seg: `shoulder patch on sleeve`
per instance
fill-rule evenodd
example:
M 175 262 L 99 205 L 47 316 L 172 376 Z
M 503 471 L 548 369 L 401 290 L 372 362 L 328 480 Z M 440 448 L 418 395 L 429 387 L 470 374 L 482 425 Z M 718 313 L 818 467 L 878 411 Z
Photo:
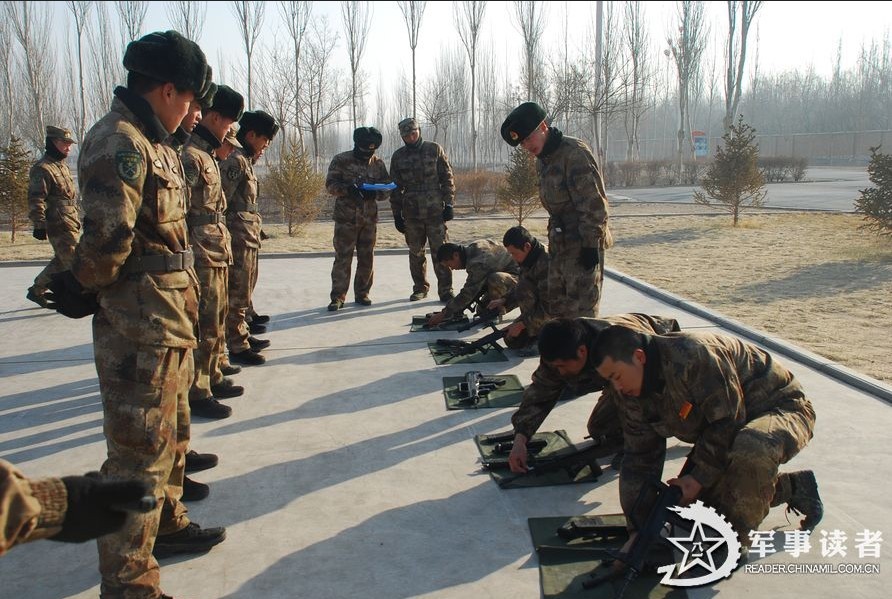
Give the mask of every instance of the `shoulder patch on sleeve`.
M 234 181 L 238 180 L 241 175 L 241 170 L 237 163 L 232 163 L 227 169 L 227 176 L 229 180 Z
M 190 187 L 194 187 L 199 178 L 199 172 L 198 165 L 192 159 L 183 161 L 183 171 L 186 182 Z
M 143 173 L 142 158 L 141 153 L 134 151 L 118 151 L 115 158 L 117 174 L 124 181 L 130 184 L 136 183 Z

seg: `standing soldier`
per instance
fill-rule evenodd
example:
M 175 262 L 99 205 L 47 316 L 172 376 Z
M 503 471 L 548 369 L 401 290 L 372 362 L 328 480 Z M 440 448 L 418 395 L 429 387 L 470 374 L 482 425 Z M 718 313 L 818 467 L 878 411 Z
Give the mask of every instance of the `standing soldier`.
M 221 166 L 222 185 L 228 206 L 226 210 L 227 223 L 232 239 L 232 266 L 229 272 L 229 306 L 226 329 L 227 343 L 231 362 L 247 365 L 257 365 L 265 363 L 265 358 L 258 352 L 269 345 L 269 341 L 250 337 L 246 317 L 252 304 L 252 293 L 257 281 L 258 254 L 261 243 L 262 220 L 258 210 L 258 182 L 254 170 L 254 165 L 264 152 L 279 130 L 279 126 L 271 115 L 263 111 L 243 112 L 237 138 L 242 147 L 233 152 Z
M 159 568 L 155 558 L 176 553 L 203 553 L 226 538 L 224 528 L 203 529 L 189 519 L 181 500 L 185 452 L 190 436 L 188 394 L 194 372 L 192 351 L 196 344 L 199 287 L 188 242 L 181 163 L 176 151 L 164 143 L 182 121 L 194 99 L 205 94 L 207 63 L 201 48 L 175 31 L 151 33 L 128 45 L 122 62 L 127 72 L 127 88 L 117 87 L 110 111 L 86 134 L 77 164 L 87 226 L 75 252 L 71 270 L 53 276 L 51 299 L 62 314 L 77 318 L 93 313 L 94 353 L 103 405 L 108 457 L 102 467 L 103 474 L 118 479 L 134 478 L 148 482 L 154 495 L 163 499 L 161 508 L 129 519 L 122 530 L 98 540 L 102 597 L 161 597 Z
M 550 260 L 549 273 L 549 299 L 554 313 L 567 317 L 597 317 L 603 280 L 604 251 L 613 245 L 608 225 L 608 203 L 601 172 L 589 147 L 581 140 L 567 136 L 545 122 L 546 112 L 535 102 L 525 102 L 508 115 L 501 128 L 501 136 L 512 148 L 518 145 L 537 158 L 540 201 L 549 214 L 548 233 Z
M 39 240 L 49 239 L 55 255 L 46 267 L 36 277 L 33 286 L 29 288 L 26 297 L 43 307 L 47 307 L 45 296 L 52 274 L 70 269 L 81 228 L 76 197 L 76 190 L 69 167 L 66 163 L 72 144 L 76 143 L 69 130 L 53 126 L 46 126 L 45 154 L 30 169 L 28 196 L 29 217 L 33 224 L 33 236 Z
M 391 160 L 390 173 L 398 187 L 391 194 L 390 201 L 396 229 L 404 234 L 409 250 L 409 262 L 413 285 L 410 301 L 417 301 L 425 298 L 429 290 L 426 274 L 425 244 L 429 243 L 433 258 L 440 246 L 448 240 L 446 221 L 452 220 L 455 189 L 452 170 L 444 151 L 438 143 L 422 140 L 418 124 L 414 118 L 406 118 L 397 125 L 405 145 L 394 152 Z M 434 270 L 437 277 L 439 299 L 445 302 L 452 299 L 452 272 L 434 260 Z
M 219 398 L 234 397 L 243 394 L 243 388 L 233 385 L 231 379 L 225 379 L 219 373 L 219 357 L 225 342 L 225 321 L 228 308 L 228 266 L 232 259 L 230 235 L 225 223 L 226 204 L 221 183 L 220 172 L 214 153 L 220 146 L 231 125 L 241 117 L 244 105 L 243 96 L 226 85 L 222 85 L 217 88 L 210 106 L 203 111 L 203 118 L 195 127 L 182 153 L 183 167 L 190 201 L 187 217 L 191 245 L 195 258 L 195 265 L 201 288 L 199 307 L 199 339 L 195 354 L 195 380 L 190 391 L 189 405 L 192 413 L 209 418 L 225 418 L 231 414 L 231 408 L 218 402 Z
M 374 154 L 383 139 L 381 134 L 375 127 L 359 127 L 353 131 L 354 148 L 350 151 L 340 153 L 332 159 L 327 173 L 326 190 L 336 198 L 333 217 L 335 222 L 333 244 L 335 252 L 335 259 L 331 274 L 332 284 L 328 311 L 336 311 L 343 307 L 349 285 L 354 250 L 357 256 L 357 267 L 353 285 L 356 304 L 367 306 L 372 304 L 369 294 L 373 281 L 373 259 L 377 233 L 378 211 L 377 202 L 388 199 L 389 191 L 360 189 L 363 183 L 387 183 L 389 176 L 384 161 Z

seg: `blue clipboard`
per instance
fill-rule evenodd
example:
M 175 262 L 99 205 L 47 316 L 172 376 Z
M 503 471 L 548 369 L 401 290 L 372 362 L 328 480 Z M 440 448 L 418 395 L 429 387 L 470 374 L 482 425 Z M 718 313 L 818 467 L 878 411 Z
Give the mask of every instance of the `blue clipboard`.
M 364 183 L 358 187 L 359 189 L 369 191 L 387 191 L 395 189 L 398 186 L 392 182 L 390 183 Z

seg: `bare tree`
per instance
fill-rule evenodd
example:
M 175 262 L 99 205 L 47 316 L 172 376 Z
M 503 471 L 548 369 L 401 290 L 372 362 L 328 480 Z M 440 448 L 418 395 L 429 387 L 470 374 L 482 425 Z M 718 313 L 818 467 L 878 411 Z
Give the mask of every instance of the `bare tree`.
M 231 4 L 232 11 L 238 22 L 239 31 L 241 35 L 244 48 L 246 53 L 247 65 L 247 105 L 250 110 L 254 108 L 252 92 L 253 88 L 252 73 L 252 61 L 256 43 L 259 37 L 264 17 L 266 5 L 261 1 L 234 0 Z
M 471 76 L 471 88 L 470 113 L 471 135 L 472 169 L 478 171 L 477 145 L 478 137 L 476 115 L 476 89 L 477 83 L 476 76 L 477 48 L 484 15 L 486 7 L 486 0 L 466 0 L 453 5 L 455 22 L 458 33 L 468 57 Z
M 676 32 L 667 36 L 667 41 L 675 64 L 678 77 L 679 127 L 677 134 L 677 168 L 682 172 L 685 144 L 687 144 L 691 158 L 693 158 L 693 144 L 690 133 L 689 118 L 689 102 L 694 79 L 699 73 L 701 57 L 706 44 L 706 33 L 703 2 L 698 0 L 681 0 L 678 4 L 679 23 Z
M 760 0 L 727 0 L 729 30 L 726 51 L 725 108 L 725 115 L 723 121 L 723 128 L 725 132 L 729 131 L 736 117 L 741 95 L 741 90 L 746 59 L 748 34 L 753 21 L 762 4 Z M 739 40 L 735 37 L 737 25 L 738 9 L 740 14 L 740 36 Z
M 84 32 L 93 3 L 89 0 L 70 0 L 65 3 L 72 14 L 77 36 L 78 86 L 80 101 L 80 109 L 76 124 L 76 128 L 79 140 L 82 140 L 85 133 L 86 125 L 86 95 L 83 72 L 83 42 Z
M 89 103 L 89 111 L 88 122 L 93 122 L 108 110 L 108 100 L 112 91 L 117 84 L 123 83 L 125 75 L 121 61 L 121 51 L 117 44 L 113 21 L 110 15 L 107 3 L 103 2 L 97 2 L 94 9 L 95 22 L 92 31 L 88 31 L 89 55 L 90 59 L 93 85 L 88 89 Z
M 22 66 L 24 82 L 29 96 L 30 110 L 21 115 L 29 120 L 25 130 L 28 139 L 37 149 L 44 146 L 45 126 L 49 120 L 55 120 L 59 118 L 56 102 L 56 82 L 53 59 L 55 55 L 49 36 L 52 30 L 51 18 L 46 5 L 35 5 L 30 2 L 4 2 L 5 16 L 11 25 L 13 34 L 18 42 L 22 52 Z
M 198 42 L 201 36 L 207 11 L 207 2 L 201 1 L 177 0 L 179 1 L 170 1 L 165 3 L 165 9 L 168 17 L 174 29 L 178 31 L 188 39 Z
M 420 111 L 426 121 L 434 127 L 432 141 L 438 141 L 439 133 L 443 133 L 442 144 L 446 145 L 449 125 L 456 116 L 463 113 L 466 100 L 465 93 L 466 83 L 462 60 L 456 51 L 442 49 L 435 64 L 432 77 L 422 84 L 422 92 L 420 102 Z
M 641 119 L 648 106 L 645 95 L 649 85 L 650 75 L 647 58 L 649 42 L 645 26 L 645 18 L 642 11 L 642 3 L 636 0 L 624 4 L 625 17 L 623 25 L 623 39 L 628 60 L 628 76 L 624 88 L 627 92 L 625 116 L 625 129 L 628 142 L 626 160 L 632 161 L 640 159 L 639 132 Z
M 368 3 L 355 0 L 344 0 L 341 4 L 341 13 L 346 35 L 346 43 L 349 59 L 351 74 L 351 112 L 353 128 L 357 127 L 357 98 L 365 94 L 362 84 L 357 82 L 361 59 L 366 47 L 372 14 Z
M 115 5 L 121 25 L 122 34 L 124 37 L 123 44 L 125 47 L 128 43 L 137 39 L 141 36 L 142 29 L 147 12 L 149 3 L 147 1 L 133 0 L 117 0 Z
M 294 94 L 293 98 L 295 126 L 298 142 L 302 149 L 304 144 L 302 133 L 302 129 L 299 125 L 299 101 L 301 90 L 300 66 L 301 62 L 301 49 L 306 29 L 309 23 L 313 3 L 306 1 L 281 1 L 280 6 L 282 19 L 285 23 L 292 41 L 293 48 Z
M 0 19 L 0 85 L 2 85 L 3 117 L 3 126 L 0 130 L 0 144 L 8 141 L 13 133 L 14 121 L 14 108 L 16 104 L 16 88 L 13 75 L 15 69 L 13 47 L 13 40 L 9 22 L 5 19 Z
M 341 75 L 332 65 L 332 55 L 337 43 L 337 34 L 331 31 L 324 16 L 320 21 L 314 22 L 306 40 L 306 47 L 301 56 L 301 70 L 304 75 L 304 83 L 301 88 L 300 115 L 301 124 L 308 130 L 312 137 L 315 171 L 320 171 L 320 141 L 323 127 L 335 118 L 339 111 L 349 103 L 350 99 L 349 93 L 341 83 Z
M 424 11 L 427 3 L 426 1 L 406 0 L 400 0 L 398 4 L 403 15 L 407 28 L 409 39 L 409 43 L 412 54 L 412 117 L 416 117 L 417 110 L 416 93 L 416 71 L 415 50 L 417 46 L 420 29 Z
M 523 39 L 524 67 L 522 76 L 528 100 L 541 101 L 544 95 L 540 48 L 540 44 L 545 25 L 545 4 L 534 0 L 515 0 L 513 16 Z

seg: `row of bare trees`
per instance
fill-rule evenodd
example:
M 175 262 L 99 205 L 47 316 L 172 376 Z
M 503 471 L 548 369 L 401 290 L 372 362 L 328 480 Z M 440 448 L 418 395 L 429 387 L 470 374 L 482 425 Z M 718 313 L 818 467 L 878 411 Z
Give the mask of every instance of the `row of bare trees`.
M 857 66 L 844 70 L 839 63 L 831 78 L 819 77 L 812 68 L 765 76 L 759 71 L 758 20 L 761 1 L 727 1 L 727 27 L 710 32 L 700 0 L 678 0 L 677 14 L 667 32 L 648 27 L 647 2 L 594 2 L 585 39 L 571 47 L 567 14 L 557 3 L 517 0 L 507 6 L 520 43 L 522 59 L 504 62 L 484 27 L 493 16 L 485 0 L 453 2 L 454 42 L 444 44 L 431 64 L 418 68 L 414 51 L 425 42 L 425 1 L 398 1 L 405 25 L 406 52 L 412 54 L 412 73 L 399 73 L 395 85 L 363 61 L 373 21 L 373 3 L 343 0 L 338 23 L 331 23 L 310 1 L 235 1 L 225 3 L 238 26 L 241 55 L 211 57 L 216 79 L 243 92 L 250 107 L 266 109 L 284 125 L 280 141 L 268 154 L 273 161 L 294 146 L 307 149 L 319 171 L 333 154 L 350 146 L 351 129 L 360 124 L 376 125 L 386 135 L 382 153 L 388 154 L 401 145 L 395 123 L 412 114 L 422 122 L 424 137 L 443 143 L 456 166 L 499 168 L 507 161 L 509 148 L 500 140 L 499 127 L 508 111 L 522 101 L 535 100 L 545 107 L 554 123 L 569 134 L 585 138 L 601 155 L 613 159 L 638 160 L 643 142 L 672 138 L 658 158 L 688 159 L 692 153 L 691 130 L 697 128 L 717 137 L 741 112 L 760 134 L 892 128 L 892 54 L 889 39 L 865 42 Z M 15 134 L 35 148 L 42 146 L 44 124 L 70 124 L 79 136 L 107 109 L 111 89 L 125 80 L 120 58 L 127 43 L 143 34 L 148 1 L 66 1 L 67 23 L 53 23 L 47 2 L 3 1 L 0 24 L 0 140 Z M 165 2 L 169 25 L 194 38 L 202 35 L 207 2 Z M 542 41 L 547 28 L 560 30 L 563 44 L 547 50 Z M 710 56 L 711 40 L 721 38 L 724 57 Z M 287 33 L 266 41 L 274 28 Z M 68 35 L 52 35 L 63 27 Z

